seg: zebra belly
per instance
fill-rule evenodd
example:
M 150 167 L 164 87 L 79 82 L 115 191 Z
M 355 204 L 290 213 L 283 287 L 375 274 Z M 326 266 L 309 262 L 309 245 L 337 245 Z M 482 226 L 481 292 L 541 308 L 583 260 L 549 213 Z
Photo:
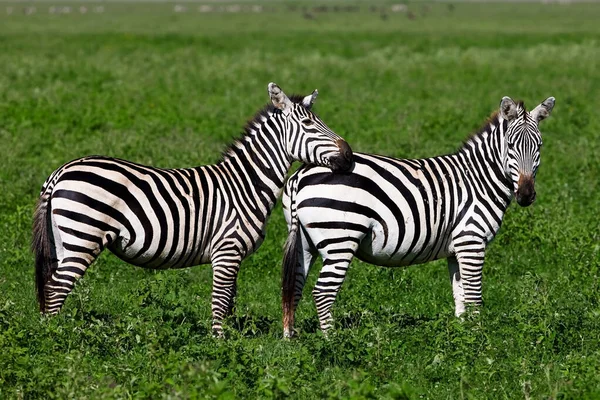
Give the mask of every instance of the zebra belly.
M 364 241 L 362 241 L 356 255 L 361 260 L 376 265 L 386 267 L 400 267 L 424 263 L 435 260 L 449 257 L 452 253 L 448 248 L 442 249 L 438 252 L 430 252 L 426 254 L 427 250 L 432 250 L 434 246 L 423 249 L 425 253 L 404 253 L 400 252 L 391 256 L 386 253 L 382 253 L 374 252 L 371 243 Z
M 136 257 L 137 252 L 131 248 L 125 248 L 123 247 L 127 240 L 126 238 L 119 238 L 118 242 L 108 247 L 112 253 L 122 260 L 130 264 L 144 268 L 155 269 L 185 268 L 197 265 L 210 263 L 210 258 L 204 254 L 199 258 L 195 258 L 191 259 L 187 262 L 182 262 L 180 261 L 192 255 L 190 251 L 185 254 L 179 253 L 168 258 L 163 256 L 156 257 L 156 254 L 150 251 L 146 252 L 140 256 Z
M 173 220 L 169 219 L 166 225 L 157 229 L 148 227 L 148 231 L 139 228 L 136 232 L 137 236 L 133 242 L 131 238 L 132 232 L 123 229 L 118 238 L 108 247 L 117 257 L 131 264 L 145 268 L 156 269 L 185 268 L 210 262 L 210 248 L 206 248 L 196 240 L 195 244 L 191 240 L 191 234 L 198 224 L 194 223 L 190 224 L 190 230 L 187 245 L 184 245 L 185 231 L 185 216 L 181 215 L 177 225 Z M 154 225 L 158 225 L 157 221 L 150 217 Z M 134 220 L 135 216 L 130 214 L 130 220 Z M 172 238 L 178 237 L 177 242 Z M 165 236 L 167 241 L 163 243 Z
M 450 256 L 452 252 L 449 244 L 449 240 L 442 238 L 431 239 L 426 242 L 419 238 L 414 241 L 414 236 L 399 238 L 392 234 L 384 244 L 385 232 L 377 222 L 360 243 L 356 256 L 363 261 L 380 266 L 391 267 L 400 267 L 423 263 Z M 414 230 L 407 229 L 408 232 L 414 232 Z

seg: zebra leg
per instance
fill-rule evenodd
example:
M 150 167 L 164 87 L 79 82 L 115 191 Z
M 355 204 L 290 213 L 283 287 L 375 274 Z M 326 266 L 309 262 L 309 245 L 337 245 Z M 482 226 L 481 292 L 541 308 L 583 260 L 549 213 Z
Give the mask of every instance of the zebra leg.
M 73 289 L 76 281 L 83 276 L 88 267 L 92 264 L 110 240 L 110 235 L 100 231 L 84 232 L 68 226 L 69 221 L 60 220 L 64 225 L 56 225 L 54 237 L 54 252 L 58 259 L 57 266 L 44 286 L 45 310 L 47 314 L 57 314 L 62 307 L 68 295 Z
M 457 244 L 455 256 L 458 263 L 459 269 L 460 280 L 462 284 L 464 303 L 469 304 L 482 305 L 482 272 L 484 263 L 485 251 L 485 244 L 481 243 L 473 244 L 473 242 L 468 242 L 468 246 L 460 247 Z
M 60 311 L 68 295 L 73 289 L 76 281 L 83 276 L 86 270 L 96 258 L 96 255 L 87 253 L 71 253 L 67 255 L 58 264 L 57 269 L 52 273 L 51 277 L 45 285 L 44 292 L 46 300 L 45 304 L 46 312 L 51 315 L 56 314 Z
M 337 294 L 343 283 L 350 264 L 358 247 L 358 242 L 344 242 L 345 248 L 340 248 L 339 244 L 334 248 L 327 247 L 320 251 L 323 261 L 323 265 L 319 277 L 313 290 L 313 295 L 316 306 L 321 329 L 325 335 L 333 322 L 331 310 Z
M 213 334 L 218 337 L 223 337 L 223 332 L 222 326 L 224 318 L 232 313 L 236 291 L 236 285 L 237 277 L 242 259 L 241 255 L 237 252 L 230 251 L 226 252 L 217 253 L 212 257 L 213 275 L 212 300 L 212 311 L 213 321 L 212 326 Z
M 465 302 L 463 285 L 462 281 L 458 262 L 455 256 L 453 256 L 448 258 L 448 267 L 455 305 L 455 313 L 456 317 L 460 317 L 464 313 L 465 309 Z
M 112 240 L 110 234 L 99 229 L 92 229 L 88 226 L 80 224 L 57 213 L 52 215 L 52 230 L 53 240 L 51 244 L 53 253 L 56 258 L 56 269 L 52 268 L 51 274 L 44 286 L 45 312 L 49 314 L 57 314 L 61 309 L 68 295 L 72 291 L 77 280 L 82 277 L 87 269 L 96 259 L 101 252 Z
M 72 211 L 73 205 L 70 201 L 64 202 L 62 197 L 58 196 L 44 202 L 40 201 L 35 217 L 35 224 L 34 235 L 37 241 L 34 245 L 36 254 L 36 279 L 42 312 L 50 314 L 57 314 L 61 309 L 68 295 L 73 289 L 77 280 L 82 277 L 87 269 L 96 259 L 105 247 L 111 243 L 119 234 L 116 228 L 108 231 L 96 225 L 111 226 L 82 214 Z M 41 255 L 40 250 L 45 247 Z M 45 235 L 41 235 L 42 229 Z

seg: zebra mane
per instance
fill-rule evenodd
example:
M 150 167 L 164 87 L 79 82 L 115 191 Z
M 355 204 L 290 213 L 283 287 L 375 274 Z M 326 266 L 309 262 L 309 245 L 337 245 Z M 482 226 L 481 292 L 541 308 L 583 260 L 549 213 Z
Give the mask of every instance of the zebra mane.
M 472 141 L 477 138 L 486 133 L 490 133 L 490 126 L 497 126 L 500 120 L 499 111 L 497 110 L 490 115 L 482 125 L 479 129 L 476 130 L 472 133 L 463 141 L 463 145 L 459 148 L 457 152 L 459 152 L 463 149 Z M 516 102 L 518 116 L 522 112 L 526 110 L 524 102 L 520 100 Z
M 250 135 L 272 114 L 276 112 L 279 112 L 271 102 L 269 102 L 261 109 L 255 113 L 254 117 L 247 121 L 242 132 L 239 137 L 233 140 L 222 152 L 222 161 L 226 159 L 231 155 L 231 151 L 238 143 L 243 142 L 244 138 Z M 290 101 L 296 104 L 301 104 L 305 96 L 293 94 L 288 97 Z

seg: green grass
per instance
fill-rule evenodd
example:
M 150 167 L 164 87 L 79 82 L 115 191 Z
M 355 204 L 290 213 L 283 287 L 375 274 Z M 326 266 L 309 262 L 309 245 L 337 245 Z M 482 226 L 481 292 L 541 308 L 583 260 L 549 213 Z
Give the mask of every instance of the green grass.
M 226 397 L 359 398 L 600 398 L 600 185 L 600 68 L 600 5 L 457 4 L 453 12 L 444 4 L 410 6 L 417 18 L 391 13 L 385 21 L 364 6 L 362 13 L 317 14 L 313 21 L 280 6 L 275 12 L 259 14 L 173 14 L 172 5 L 106 4 L 106 14 L 48 15 L 46 3 L 37 3 L 37 15 L 6 15 L 2 4 L 0 17 L 0 398 Z M 316 112 L 357 150 L 401 157 L 424 157 L 450 152 L 496 108 L 504 94 L 523 100 L 531 108 L 550 95 L 557 98 L 552 117 L 543 123 L 544 146 L 537 181 L 538 202 L 526 210 L 514 205 L 507 212 L 501 232 L 488 249 L 484 271 L 484 305 L 480 315 L 462 322 L 454 318 L 451 290 L 444 261 L 403 269 L 383 269 L 355 261 L 333 310 L 337 325 L 328 340 L 318 332 L 316 314 L 309 291 L 315 279 L 314 270 L 297 314 L 298 340 L 281 341 L 280 262 L 286 230 L 280 206 L 274 211 L 264 245 L 241 266 L 236 313 L 227 323 L 227 341 L 210 336 L 211 269 L 207 266 L 175 271 L 148 271 L 125 264 L 106 251 L 78 284 L 59 317 L 41 318 L 35 301 L 33 257 L 29 251 L 32 212 L 40 186 L 52 171 L 70 159 L 91 154 L 104 154 L 162 167 L 183 167 L 215 162 L 228 142 L 240 132 L 245 120 L 267 101 L 266 84 L 274 80 L 288 92 L 320 91 Z

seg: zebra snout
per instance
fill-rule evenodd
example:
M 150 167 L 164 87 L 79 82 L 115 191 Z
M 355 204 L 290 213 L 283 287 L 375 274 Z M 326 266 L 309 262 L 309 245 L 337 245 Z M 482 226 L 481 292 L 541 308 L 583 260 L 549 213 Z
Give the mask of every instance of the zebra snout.
M 525 176 L 521 175 L 518 184 L 518 188 L 516 193 L 516 197 L 517 203 L 521 206 L 526 207 L 530 205 L 534 202 L 536 198 L 536 194 L 534 185 L 534 181 L 533 177 L 529 176 Z
M 340 150 L 345 160 L 350 162 L 352 161 L 353 153 L 351 148 L 346 141 L 341 141 L 341 143 L 339 143 Z
M 343 139 L 339 139 L 336 143 L 340 152 L 336 155 L 331 158 L 331 166 L 333 171 L 348 171 L 352 165 L 352 161 L 353 153 L 351 148 L 347 142 Z

